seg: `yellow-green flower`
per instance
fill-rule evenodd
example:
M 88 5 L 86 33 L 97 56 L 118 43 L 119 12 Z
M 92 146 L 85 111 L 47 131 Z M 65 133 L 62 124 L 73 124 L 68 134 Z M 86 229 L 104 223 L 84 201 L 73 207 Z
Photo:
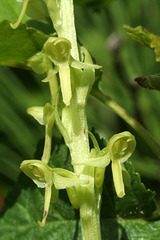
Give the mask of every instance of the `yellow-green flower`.
M 25 160 L 22 162 L 20 167 L 23 172 L 30 178 L 31 178 L 34 183 L 40 188 L 45 188 L 45 193 L 44 210 L 42 222 L 38 221 L 38 222 L 40 226 L 44 226 L 48 214 L 51 198 L 52 195 L 52 201 L 55 202 L 58 200 L 58 190 L 61 189 L 66 189 L 82 184 L 88 184 L 88 180 L 84 179 L 81 179 L 74 173 L 65 169 L 57 168 L 51 168 L 45 163 L 39 160 L 34 159 L 32 160 Z
M 124 131 L 124 132 L 114 135 L 109 141 L 107 146 L 110 154 L 110 157 L 112 161 L 112 170 L 114 183 L 117 195 L 121 198 L 125 195 L 124 184 L 123 179 L 122 170 L 125 170 L 126 171 L 123 165 L 124 162 L 131 156 L 135 149 L 136 145 L 135 137 L 129 132 L 128 131 Z

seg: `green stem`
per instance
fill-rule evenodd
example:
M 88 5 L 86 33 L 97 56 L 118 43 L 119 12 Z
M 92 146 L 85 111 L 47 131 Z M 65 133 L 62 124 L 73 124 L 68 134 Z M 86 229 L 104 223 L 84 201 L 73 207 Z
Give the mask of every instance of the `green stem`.
M 82 240 L 99 240 L 101 239 L 100 222 L 100 207 L 98 195 L 99 192 L 97 191 L 98 192 L 95 191 L 94 182 L 94 177 L 88 175 L 94 174 L 94 168 L 88 167 L 86 167 L 85 170 L 88 176 L 89 183 L 88 185 L 79 187 L 79 192 L 80 210 L 80 214 L 82 233 Z M 92 173 L 92 174 L 89 173 L 93 172 Z
M 69 147 L 73 163 L 74 166 L 74 163 L 81 161 L 81 159 L 86 159 L 86 161 L 87 161 L 89 153 L 89 147 L 88 130 L 88 126 L 86 117 L 86 113 L 85 104 L 83 101 L 83 93 L 82 96 L 80 91 L 79 93 L 80 88 L 77 89 L 77 90 L 73 92 L 73 95 L 71 101 L 70 107 L 71 119 L 72 137 L 72 141 Z M 83 166 L 76 166 L 75 164 L 74 169 L 75 172 L 80 174 L 82 172 Z
M 79 60 L 79 56 L 77 42 L 75 26 L 74 14 L 73 1 L 74 0 L 61 0 L 61 15 L 62 23 L 61 27 L 62 31 L 60 31 L 59 36 L 60 37 L 64 37 L 68 39 L 71 43 L 72 47 L 71 51 L 71 55 L 77 60 Z
M 100 224 L 99 220 L 99 216 L 93 207 L 85 200 L 85 201 L 80 207 L 80 216 L 81 220 L 82 236 L 82 240 L 99 240 L 101 239 Z M 89 197 L 92 199 L 94 198 L 91 196 Z M 93 197 L 95 198 L 95 196 Z
M 105 94 L 100 90 L 96 87 L 93 87 L 91 94 L 93 96 L 105 105 L 109 107 L 111 109 L 119 116 L 129 124 L 143 139 L 150 148 L 155 155 L 160 159 L 160 145 L 146 129 L 137 121 L 124 109 L 114 101 L 107 95 Z
M 71 55 L 77 60 L 79 60 L 79 55 L 77 42 L 75 26 L 74 15 L 73 0 L 44 0 L 47 6 L 49 14 L 53 23 L 55 29 L 58 35 L 58 37 L 63 37 L 67 39 L 71 42 L 72 47 L 71 51 Z

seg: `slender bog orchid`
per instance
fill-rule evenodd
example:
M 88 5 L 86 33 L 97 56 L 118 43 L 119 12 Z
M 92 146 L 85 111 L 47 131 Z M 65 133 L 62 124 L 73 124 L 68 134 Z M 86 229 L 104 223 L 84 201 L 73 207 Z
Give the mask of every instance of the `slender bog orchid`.
M 101 240 L 100 221 L 100 211 L 102 190 L 106 167 L 111 163 L 112 167 L 113 179 L 117 195 L 121 198 L 125 195 L 125 189 L 123 181 L 123 173 L 124 171 L 130 180 L 129 175 L 123 163 L 130 157 L 134 150 L 136 145 L 135 139 L 133 135 L 126 131 L 115 135 L 111 138 L 103 149 L 100 148 L 94 135 L 88 131 L 88 126 L 86 116 L 86 106 L 89 94 L 96 80 L 95 71 L 100 71 L 101 66 L 94 64 L 92 59 L 87 49 L 79 45 L 76 38 L 76 34 L 74 22 L 73 0 L 24 0 L 22 11 L 16 23 L 10 25 L 13 28 L 17 28 L 21 21 L 25 11 L 32 17 L 35 10 L 37 11 L 36 18 L 43 19 L 47 11 L 53 23 L 56 34 L 49 36 L 42 49 L 28 60 L 28 67 L 38 74 L 45 74 L 45 78 L 41 81 L 49 85 L 51 96 L 51 102 L 46 103 L 45 106 L 37 106 L 28 108 L 27 113 L 33 117 L 40 124 L 45 127 L 45 138 L 43 154 L 40 160 L 34 159 L 30 160 L 26 160 L 21 163 L 21 170 L 40 188 L 45 188 L 45 195 L 43 219 L 39 224 L 44 226 L 48 213 L 51 197 L 56 201 L 58 200 L 58 191 L 65 188 L 71 203 L 75 208 L 79 208 L 82 228 L 82 238 L 85 240 Z M 65 169 L 57 168 L 51 168 L 48 164 L 50 160 L 52 141 L 52 132 L 54 123 L 62 135 L 71 155 L 71 162 L 73 166 L 73 172 Z M 89 143 L 89 136 L 92 141 L 93 148 Z

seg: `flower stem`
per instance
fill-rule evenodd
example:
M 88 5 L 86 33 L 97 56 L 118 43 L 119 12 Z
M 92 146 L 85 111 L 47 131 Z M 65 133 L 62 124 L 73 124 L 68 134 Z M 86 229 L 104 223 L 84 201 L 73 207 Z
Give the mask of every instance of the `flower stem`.
M 82 230 L 82 240 L 101 240 L 100 226 L 99 217 L 99 216 L 93 206 L 93 209 L 86 200 L 81 206 L 80 209 L 81 226 Z M 92 199 L 93 201 L 93 196 Z
M 95 168 L 86 166 L 85 168 L 84 166 L 83 172 L 85 177 L 88 178 L 89 184 L 79 186 L 78 193 L 79 200 L 80 204 L 80 214 L 82 233 L 82 240 L 99 240 L 101 239 L 100 222 L 100 211 L 101 195 L 101 191 L 94 186 L 94 169 Z
M 61 0 L 61 11 L 62 23 L 61 28 L 62 26 L 62 31 L 60 32 L 59 37 L 64 37 L 68 39 L 71 43 L 72 47 L 71 51 L 71 55 L 77 60 L 79 60 L 79 56 L 77 43 L 76 34 L 75 26 L 74 15 L 73 0 Z
M 55 29 L 58 35 L 58 37 L 63 37 L 67 39 L 71 42 L 72 47 L 71 51 L 71 55 L 77 60 L 79 60 L 79 55 L 77 42 L 75 26 L 74 15 L 73 0 L 60 0 L 62 1 L 54 0 L 44 0 L 47 6 L 49 14 L 53 23 Z
M 107 95 L 105 94 L 100 90 L 96 87 L 93 87 L 91 94 L 93 96 L 105 105 L 109 107 L 111 109 L 119 116 L 131 126 L 143 139 L 155 155 L 160 159 L 160 145 L 146 129 L 137 121 L 124 109 L 118 104 L 114 101 Z

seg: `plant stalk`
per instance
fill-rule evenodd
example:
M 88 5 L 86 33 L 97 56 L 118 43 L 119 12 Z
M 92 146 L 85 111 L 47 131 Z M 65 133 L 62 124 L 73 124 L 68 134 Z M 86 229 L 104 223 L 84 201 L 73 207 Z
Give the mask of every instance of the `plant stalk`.
M 78 196 L 80 204 L 80 214 L 82 233 L 82 240 L 101 240 L 100 221 L 100 215 L 101 195 L 101 191 L 95 187 L 94 180 L 94 167 L 91 167 L 85 166 L 83 170 L 83 175 L 84 173 L 85 178 L 87 178 L 89 182 L 87 185 L 82 185 L 78 187 Z

